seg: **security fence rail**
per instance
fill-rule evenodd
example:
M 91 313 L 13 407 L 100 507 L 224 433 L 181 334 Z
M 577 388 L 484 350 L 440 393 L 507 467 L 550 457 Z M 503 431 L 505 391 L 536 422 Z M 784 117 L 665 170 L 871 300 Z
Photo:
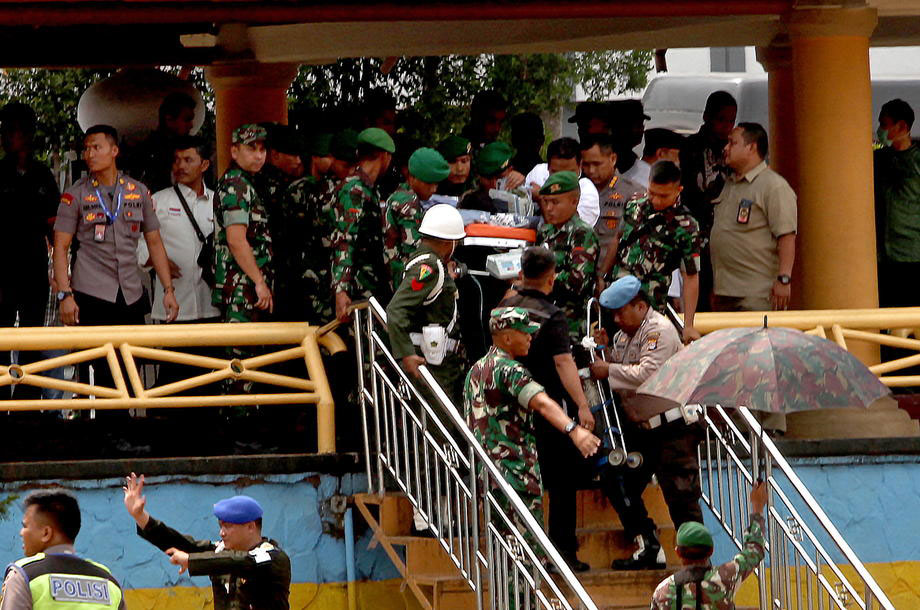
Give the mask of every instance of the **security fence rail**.
M 366 308 L 354 310 L 354 328 L 360 377 L 359 386 L 364 429 L 367 475 L 371 493 L 383 494 L 388 490 L 403 491 L 476 595 L 477 609 L 597 609 L 594 603 L 546 535 L 541 526 L 508 483 L 466 425 L 462 416 L 426 368 L 421 366 L 422 380 L 412 383 L 388 349 L 386 312 L 373 297 Z

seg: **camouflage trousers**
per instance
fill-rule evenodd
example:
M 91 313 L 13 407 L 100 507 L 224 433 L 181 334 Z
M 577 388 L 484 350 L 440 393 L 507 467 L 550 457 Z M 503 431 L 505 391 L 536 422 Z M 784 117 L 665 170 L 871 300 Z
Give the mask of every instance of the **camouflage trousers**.
M 543 494 L 533 494 L 522 488 L 523 486 L 519 480 L 515 478 L 511 471 L 499 461 L 496 464 L 508 483 L 516 492 L 541 528 L 545 527 L 545 519 L 543 503 Z M 543 560 L 545 556 L 537 542 L 524 523 L 517 515 L 507 497 L 502 492 L 493 492 L 497 504 L 518 530 L 530 546 L 536 551 L 539 558 Z M 493 517 L 493 521 L 504 522 L 500 517 Z M 492 510 L 496 510 L 493 505 Z

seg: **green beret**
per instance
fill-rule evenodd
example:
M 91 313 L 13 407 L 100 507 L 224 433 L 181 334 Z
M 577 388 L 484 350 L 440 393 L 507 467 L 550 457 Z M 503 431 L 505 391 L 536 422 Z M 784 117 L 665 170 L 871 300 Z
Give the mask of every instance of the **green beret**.
M 579 179 L 576 173 L 571 171 L 562 171 L 551 174 L 539 191 L 540 195 L 554 195 L 561 194 L 573 191 L 579 188 Z
M 491 332 L 493 333 L 508 329 L 516 330 L 531 334 L 535 333 L 540 328 L 539 324 L 530 321 L 528 309 L 520 307 L 500 307 L 491 310 L 489 323 Z
M 499 174 L 509 167 L 511 158 L 513 157 L 514 152 L 511 146 L 502 142 L 493 142 L 483 147 L 479 153 L 476 160 L 477 173 L 488 178 Z
M 313 135 L 309 140 L 306 147 L 309 155 L 320 157 L 329 156 L 331 153 L 331 143 L 334 135 L 330 133 L 319 133 Z
M 438 150 L 448 162 L 452 162 L 458 157 L 464 155 L 470 155 L 472 151 L 471 143 L 468 139 L 455 135 L 451 135 L 441 141 L 438 146 Z
M 357 162 L 357 141 L 358 133 L 352 129 L 344 129 L 334 135 L 330 143 L 330 152 L 334 157 L 343 161 L 352 162 Z
M 447 162 L 439 152 L 431 148 L 419 148 L 409 157 L 408 164 L 409 173 L 417 179 L 423 182 L 431 184 L 436 184 L 446 179 L 450 174 L 450 168 Z
M 711 548 L 714 546 L 712 537 L 708 529 L 701 523 L 693 521 L 689 521 L 682 524 L 677 532 L 676 541 L 676 545 L 680 547 L 707 547 Z
M 391 136 L 383 130 L 379 128 L 372 127 L 359 132 L 357 140 L 359 145 L 362 144 L 368 145 L 389 153 L 394 153 L 396 149 L 395 144 Z
M 240 126 L 232 133 L 232 144 L 244 144 L 248 145 L 258 141 L 263 141 L 267 139 L 267 131 L 263 125 L 249 123 Z

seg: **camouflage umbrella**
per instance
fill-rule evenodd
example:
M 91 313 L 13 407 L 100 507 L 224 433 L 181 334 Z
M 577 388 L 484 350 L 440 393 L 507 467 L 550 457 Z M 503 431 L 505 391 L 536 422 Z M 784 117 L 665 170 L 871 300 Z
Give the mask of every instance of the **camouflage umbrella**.
M 678 405 L 695 404 L 735 407 L 745 406 L 755 411 L 788 412 L 837 407 L 867 407 L 890 392 L 867 367 L 847 351 L 831 341 L 792 329 L 764 328 L 734 328 L 718 330 L 695 342 L 672 357 L 637 390 L 637 406 L 644 420 Z

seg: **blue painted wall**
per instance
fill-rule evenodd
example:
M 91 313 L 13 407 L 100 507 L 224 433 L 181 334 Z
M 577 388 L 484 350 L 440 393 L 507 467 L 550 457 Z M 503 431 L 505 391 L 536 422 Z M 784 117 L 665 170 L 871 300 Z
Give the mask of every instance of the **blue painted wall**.
M 279 542 L 291 558 L 294 582 L 327 583 L 346 581 L 343 537 L 323 533 L 323 521 L 329 519 L 323 509 L 324 501 L 334 494 L 350 495 L 367 489 L 364 475 L 299 474 L 295 475 L 271 475 L 241 479 L 235 476 L 148 477 L 145 489 L 148 511 L 174 528 L 200 539 L 219 540 L 217 523 L 211 511 L 214 503 L 223 498 L 244 493 L 257 499 L 264 507 L 263 534 Z M 76 545 L 78 552 L 107 565 L 126 588 L 156 588 L 178 586 L 209 586 L 208 578 L 178 575 L 178 568 L 170 564 L 163 553 L 136 535 L 135 523 L 124 508 L 120 478 L 60 482 L 78 494 L 84 522 Z M 381 548 L 367 550 L 372 535 L 364 530 L 355 545 L 358 580 L 384 580 L 398 577 L 398 573 Z M 17 504 L 10 512 L 9 518 L 0 522 L 0 563 L 7 564 L 23 556 L 19 534 L 21 513 Z M 0 498 L 12 493 L 24 495 L 29 491 L 20 482 L 0 485 Z M 55 483 L 51 481 L 28 482 L 28 489 Z M 364 525 L 358 517 L 356 526 Z
M 790 460 L 795 472 L 811 492 L 863 563 L 920 560 L 920 456 L 853 456 L 836 458 L 804 458 Z M 723 562 L 731 559 L 735 548 L 711 513 L 704 509 L 705 522 L 714 535 L 716 546 L 714 561 Z M 826 536 L 818 536 L 825 548 L 834 550 L 831 557 L 838 562 L 843 562 L 843 556 Z M 806 515 L 803 503 L 792 500 L 800 514 Z M 812 519 L 804 519 L 817 535 L 817 523 Z M 774 476 L 786 486 L 788 482 L 774 470 Z

